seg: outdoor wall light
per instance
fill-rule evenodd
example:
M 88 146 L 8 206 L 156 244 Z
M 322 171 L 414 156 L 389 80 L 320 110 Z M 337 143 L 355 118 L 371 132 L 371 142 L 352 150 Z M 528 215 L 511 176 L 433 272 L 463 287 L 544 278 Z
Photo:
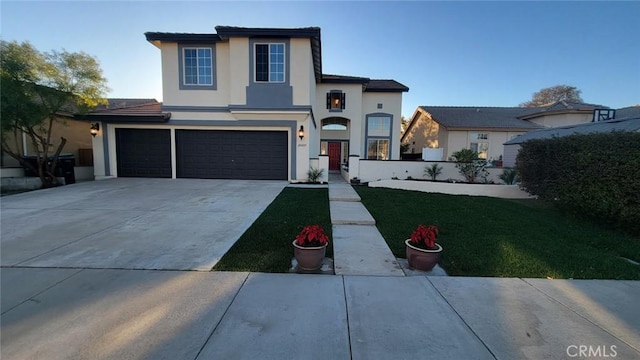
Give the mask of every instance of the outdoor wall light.
M 90 134 L 94 137 L 98 134 L 100 127 L 98 122 L 94 122 L 96 123 L 91 123 Z
M 301 125 L 299 131 L 298 130 L 298 135 L 301 141 L 304 137 L 304 129 L 303 125 Z

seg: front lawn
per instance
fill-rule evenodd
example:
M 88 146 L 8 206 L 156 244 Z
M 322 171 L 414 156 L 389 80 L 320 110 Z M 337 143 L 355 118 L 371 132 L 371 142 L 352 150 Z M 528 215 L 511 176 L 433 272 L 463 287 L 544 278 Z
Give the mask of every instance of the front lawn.
M 288 272 L 293 254 L 292 242 L 305 225 L 314 224 L 321 225 L 331 240 L 331 225 L 329 209 L 328 192 L 326 188 L 320 189 L 285 188 L 223 257 L 214 268 L 214 270 L 235 271 L 270 272 Z M 327 248 L 327 257 L 332 257 L 332 242 Z
M 631 264 L 620 256 L 640 262 L 640 239 L 634 238 L 558 211 L 537 200 L 517 200 L 437 194 L 379 188 L 355 187 L 365 205 L 377 222 L 377 226 L 396 257 L 405 257 L 404 241 L 419 224 L 436 224 L 440 229 L 439 243 L 445 248 L 440 263 L 450 275 L 471 276 L 607 279 L 640 279 L 640 266 Z

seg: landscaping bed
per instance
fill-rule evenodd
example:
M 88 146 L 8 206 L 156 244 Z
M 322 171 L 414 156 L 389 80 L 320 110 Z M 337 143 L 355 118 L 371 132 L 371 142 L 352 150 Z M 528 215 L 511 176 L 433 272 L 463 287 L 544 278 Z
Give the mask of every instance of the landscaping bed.
M 328 192 L 327 188 L 298 188 L 286 187 L 275 199 L 216 265 L 213 270 L 232 271 L 271 272 L 281 273 L 288 272 L 293 255 L 292 242 L 305 225 L 312 224 L 318 224 L 322 226 L 326 234 L 332 239 Z M 327 249 L 326 257 L 333 257 L 331 240 Z
M 440 229 L 439 243 L 445 248 L 440 264 L 450 275 L 473 276 L 597 279 L 640 279 L 640 266 L 631 263 L 624 258 L 640 263 L 640 240 L 557 210 L 538 200 L 518 200 L 438 194 L 380 188 L 354 187 L 362 199 L 363 203 L 375 219 L 378 228 L 396 257 L 405 258 L 404 241 L 419 224 L 436 224 Z

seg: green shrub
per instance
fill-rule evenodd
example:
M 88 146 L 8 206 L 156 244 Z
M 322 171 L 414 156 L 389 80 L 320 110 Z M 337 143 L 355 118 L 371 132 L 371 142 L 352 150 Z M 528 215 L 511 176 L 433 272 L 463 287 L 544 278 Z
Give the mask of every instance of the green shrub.
M 450 160 L 456 162 L 455 166 L 459 171 L 460 174 L 465 177 L 466 181 L 472 183 L 476 182 L 478 178 L 482 178 L 485 182 L 489 172 L 486 170 L 487 162 L 485 159 L 481 159 L 478 153 L 469 149 L 461 149 L 461 150 L 454 152 L 450 158 Z
M 576 135 L 549 139 L 530 140 L 524 143 L 517 157 L 516 168 L 521 178 L 521 184 L 529 193 L 573 211 L 611 224 L 637 235 L 640 234 L 640 133 L 620 132 Z
M 435 163 L 430 166 L 425 166 L 424 173 L 430 177 L 432 181 L 435 181 L 437 178 L 442 172 L 443 168 L 436 163 Z
M 322 176 L 324 171 L 324 169 L 319 169 L 311 167 L 308 171 L 307 174 L 310 183 L 317 183 Z
M 517 170 L 513 168 L 505 168 L 499 178 L 508 185 L 512 185 L 516 184 L 519 180 L 517 173 Z

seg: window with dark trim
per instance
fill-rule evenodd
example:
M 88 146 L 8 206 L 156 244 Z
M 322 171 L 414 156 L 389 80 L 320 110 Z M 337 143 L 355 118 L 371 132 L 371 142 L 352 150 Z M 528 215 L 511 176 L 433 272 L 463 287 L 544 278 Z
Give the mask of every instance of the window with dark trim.
M 271 43 L 267 44 L 255 44 L 255 82 L 285 82 L 285 44 L 281 43 Z
M 326 108 L 333 111 L 340 111 L 345 109 L 346 101 L 346 94 L 341 91 L 331 91 L 326 94 Z
M 368 139 L 367 144 L 367 159 L 384 160 L 389 160 L 389 139 Z

